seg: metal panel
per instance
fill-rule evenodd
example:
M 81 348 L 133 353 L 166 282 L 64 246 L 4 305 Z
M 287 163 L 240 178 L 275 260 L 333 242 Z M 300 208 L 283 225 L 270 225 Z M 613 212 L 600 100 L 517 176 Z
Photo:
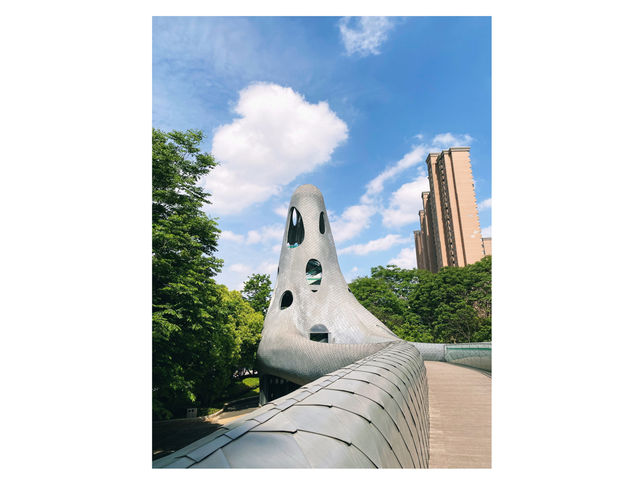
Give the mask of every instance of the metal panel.
M 166 466 L 165 468 L 187 468 L 194 464 L 196 462 L 195 461 L 187 457 L 179 457 L 174 461 Z
M 222 449 L 218 449 L 212 454 L 205 458 L 201 461 L 195 464 L 194 464 L 192 468 L 230 468 L 230 465 L 225 456 Z
M 310 432 L 300 431 L 295 434 L 294 438 L 302 450 L 313 468 L 334 468 L 338 465 L 342 468 L 375 468 L 375 465 L 356 447 L 352 445 L 348 445 L 336 439 L 311 433 Z
M 262 423 L 268 420 L 281 411 L 281 410 L 274 408 L 272 408 L 257 416 L 252 417 L 252 418 L 261 423 Z
M 225 435 L 223 435 L 208 443 L 194 450 L 191 451 L 186 455 L 195 461 L 199 461 L 212 453 L 217 449 L 227 444 L 233 440 Z
M 226 435 L 234 440 L 245 433 L 253 427 L 259 425 L 259 422 L 253 419 L 249 419 L 239 426 L 227 432 Z
M 307 468 L 312 466 L 291 434 L 279 432 L 257 432 L 253 430 L 226 446 L 223 450 L 224 455 L 232 468 Z
M 253 428 L 252 431 L 273 432 L 288 432 L 293 433 L 298 430 L 298 426 L 290 422 L 286 416 L 282 415 L 282 412 L 281 412 L 265 422 Z

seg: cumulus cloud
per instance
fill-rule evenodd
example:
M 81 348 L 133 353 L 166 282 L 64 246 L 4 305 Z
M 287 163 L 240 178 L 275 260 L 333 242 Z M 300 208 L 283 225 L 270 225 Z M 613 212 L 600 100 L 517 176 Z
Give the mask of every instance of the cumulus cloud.
M 273 276 L 274 276 L 278 267 L 278 263 L 272 260 L 265 260 L 258 264 L 254 263 L 250 264 L 240 263 L 233 264 L 228 267 L 228 272 L 225 272 L 225 278 L 223 283 L 238 291 L 242 290 L 246 281 L 251 274 L 266 274 L 272 276 L 272 283 L 274 280 Z
M 230 123 L 219 127 L 215 132 L 212 147 L 213 154 L 220 163 L 205 180 L 205 188 L 213 194 L 213 205 L 211 209 L 216 213 L 229 214 L 238 213 L 250 205 L 263 201 L 275 194 L 301 174 L 310 172 L 329 161 L 334 149 L 348 138 L 348 126 L 330 109 L 327 102 L 310 103 L 300 94 L 289 88 L 274 84 L 258 83 L 241 90 L 234 112 L 240 117 Z
M 281 240 L 283 235 L 283 227 L 280 225 L 271 225 L 269 226 L 264 226 L 257 230 L 250 230 L 247 234 L 247 244 L 251 245 L 251 244 L 267 242 L 267 241 L 277 239 Z
M 331 228 L 335 242 L 339 243 L 353 238 L 363 230 L 369 227 L 372 217 L 377 211 L 375 207 L 371 205 L 358 204 L 348 207 L 337 220 L 331 222 Z
M 276 273 L 278 267 L 278 263 L 276 262 L 264 261 L 256 268 L 256 273 L 267 274 L 272 274 Z
M 456 135 L 449 133 L 444 133 L 438 134 L 433 138 L 432 143 L 435 146 L 439 146 L 444 149 L 457 146 L 469 146 L 473 139 L 470 135 L 466 134 L 462 135 Z
M 288 202 L 286 202 L 276 207 L 273 211 L 279 216 L 285 219 L 287 218 L 288 212 Z
M 481 230 L 482 237 L 485 238 L 489 238 L 492 236 L 491 231 L 491 225 L 487 227 L 486 227 Z
M 418 213 L 422 208 L 422 192 L 429 190 L 427 178 L 421 175 L 412 181 L 404 184 L 391 195 L 388 208 L 382 211 L 383 224 L 388 227 L 397 227 L 412 223 L 418 222 Z
M 358 272 L 358 268 L 359 267 L 355 266 L 345 275 L 345 280 L 349 283 L 357 276 Z
M 229 266 L 229 270 L 233 272 L 240 273 L 247 273 L 251 270 L 250 266 L 244 264 L 238 263 L 239 264 L 234 264 Z
M 358 244 L 349 246 L 338 250 L 337 254 L 347 254 L 366 255 L 372 252 L 387 250 L 392 247 L 399 244 L 406 243 L 412 239 L 407 238 L 403 236 L 395 234 L 390 234 L 384 237 L 370 241 L 365 244 Z
M 387 39 L 387 34 L 394 25 L 388 17 L 370 17 L 344 17 L 339 20 L 338 24 L 340 31 L 342 41 L 348 55 L 358 54 L 363 57 L 370 55 L 376 55 L 380 53 L 379 48 L 382 43 Z
M 408 269 L 413 269 L 417 268 L 415 250 L 414 248 L 403 248 L 396 257 L 393 258 L 388 261 L 388 265 L 395 265 L 401 268 Z
M 478 204 L 478 210 L 481 211 L 488 209 L 491 209 L 492 205 L 492 199 L 490 198 L 484 200 Z
M 227 240 L 238 243 L 243 243 L 244 241 L 244 236 L 241 234 L 237 234 L 231 231 L 222 231 L 221 234 L 221 239 L 223 240 Z

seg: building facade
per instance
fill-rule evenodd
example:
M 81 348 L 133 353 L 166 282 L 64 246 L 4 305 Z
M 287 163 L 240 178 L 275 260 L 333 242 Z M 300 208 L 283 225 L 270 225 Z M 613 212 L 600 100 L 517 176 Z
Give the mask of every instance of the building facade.
M 430 191 L 422 193 L 423 209 L 419 211 L 420 231 L 414 231 L 417 267 L 435 272 L 446 266 L 463 266 L 477 262 L 485 256 L 491 254 L 491 238 L 482 239 L 475 192 L 468 147 L 453 147 L 438 153 L 430 153 L 426 159 Z

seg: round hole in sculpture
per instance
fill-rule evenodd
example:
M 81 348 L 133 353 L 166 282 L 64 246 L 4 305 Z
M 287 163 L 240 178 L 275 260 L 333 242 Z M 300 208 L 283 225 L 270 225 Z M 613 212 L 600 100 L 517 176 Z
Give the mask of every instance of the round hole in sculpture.
M 303 221 L 302 217 L 299 212 L 295 207 L 291 207 L 289 215 L 289 223 L 287 231 L 287 241 L 289 245 L 289 248 L 294 248 L 298 246 L 303 242 L 304 238 L 304 228 Z
M 289 307 L 292 304 L 293 300 L 293 296 L 291 291 L 287 290 L 283 294 L 281 298 L 280 307 L 281 309 L 285 309 Z
M 310 340 L 322 343 L 328 343 L 329 337 L 329 332 L 326 326 L 322 324 L 317 324 L 312 326 L 310 330 L 309 336 Z
M 306 269 L 306 279 L 308 284 L 313 286 L 321 284 L 322 276 L 322 267 L 319 261 L 315 259 L 311 259 L 307 262 Z
M 324 234 L 325 232 L 324 211 L 320 213 L 319 224 L 319 230 L 321 234 Z

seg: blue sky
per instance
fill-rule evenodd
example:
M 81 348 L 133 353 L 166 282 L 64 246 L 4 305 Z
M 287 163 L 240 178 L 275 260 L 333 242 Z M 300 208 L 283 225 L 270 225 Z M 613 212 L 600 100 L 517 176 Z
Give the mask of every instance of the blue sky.
M 425 162 L 426 154 L 457 145 L 469 145 L 484 236 L 491 232 L 491 21 L 489 17 L 153 17 L 153 127 L 165 130 L 201 129 L 207 136 L 203 145 L 221 163 L 203 183 L 213 196 L 208 214 L 217 218 L 222 232 L 219 255 L 226 263 L 217 281 L 237 290 L 250 273 L 276 273 L 289 196 L 299 184 L 312 183 L 323 192 L 338 250 L 340 265 L 347 280 L 370 273 L 370 267 L 394 263 L 406 268 L 415 268 L 413 230 L 419 229 L 420 192 L 429 190 Z

